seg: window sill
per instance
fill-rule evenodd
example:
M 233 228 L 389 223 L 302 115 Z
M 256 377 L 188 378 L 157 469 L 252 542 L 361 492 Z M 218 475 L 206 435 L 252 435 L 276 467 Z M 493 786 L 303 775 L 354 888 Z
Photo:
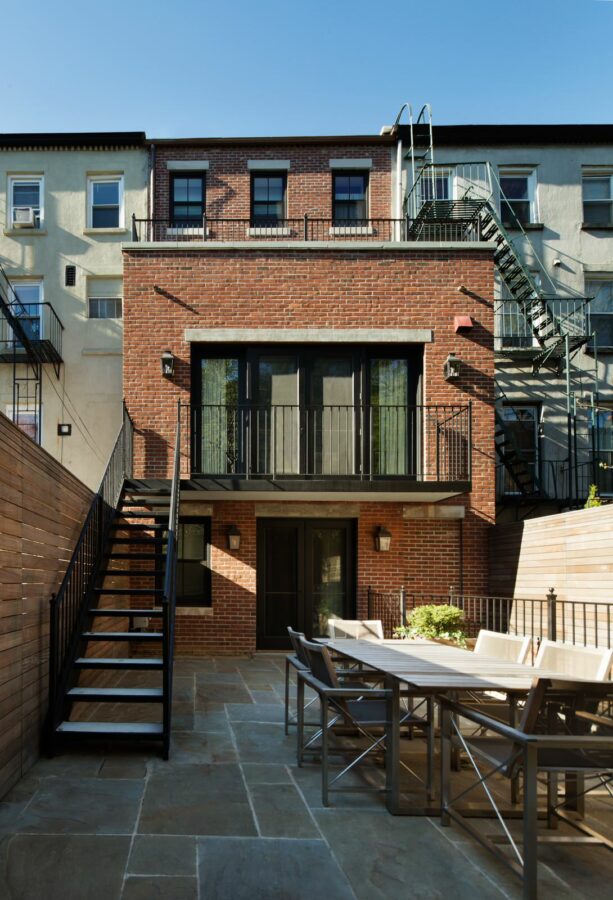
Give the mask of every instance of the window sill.
M 596 232 L 601 231 L 609 232 L 613 231 L 613 224 L 609 225 L 594 225 L 582 223 L 581 228 L 582 231 L 592 232 Z
M 184 227 L 178 226 L 171 226 L 166 228 L 166 237 L 197 237 L 204 238 L 204 228 L 195 226 L 194 227 L 188 226 Z M 207 228 L 206 238 L 210 236 L 210 229 Z
M 45 229 L 30 227 L 26 227 L 22 228 L 4 228 L 4 236 L 17 236 L 26 237 L 47 235 L 47 230 Z
M 332 226 L 329 230 L 330 235 L 337 236 L 363 235 L 367 236 L 375 234 L 372 226 Z
M 119 227 L 117 228 L 86 228 L 83 230 L 83 234 L 88 235 L 113 234 L 115 235 L 128 233 L 128 228 Z
M 545 227 L 544 223 L 522 223 L 521 226 L 507 225 L 509 226 L 502 226 L 508 231 L 520 232 L 523 231 L 542 231 Z
M 256 226 L 254 227 L 249 227 L 248 232 L 249 237 L 290 237 L 291 235 L 291 229 L 288 227 L 278 226 Z

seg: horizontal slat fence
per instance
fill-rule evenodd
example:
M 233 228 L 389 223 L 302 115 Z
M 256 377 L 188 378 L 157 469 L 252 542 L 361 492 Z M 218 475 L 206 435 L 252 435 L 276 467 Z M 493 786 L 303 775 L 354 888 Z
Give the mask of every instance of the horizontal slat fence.
M 47 690 L 49 619 L 49 600 L 61 581 L 93 496 L 91 491 L 0 413 L 0 596 L 0 798 L 26 772 L 38 756 L 40 736 L 47 708 Z

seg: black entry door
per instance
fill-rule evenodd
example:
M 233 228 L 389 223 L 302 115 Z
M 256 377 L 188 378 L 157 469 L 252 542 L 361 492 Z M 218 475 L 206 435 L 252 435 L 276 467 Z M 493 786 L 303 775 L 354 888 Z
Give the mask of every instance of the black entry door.
M 284 649 L 288 647 L 287 625 L 303 632 L 310 638 L 325 635 L 327 622 L 330 617 L 355 618 L 355 526 L 352 520 L 300 520 L 290 519 L 263 520 L 258 521 L 257 597 L 257 644 L 260 649 Z

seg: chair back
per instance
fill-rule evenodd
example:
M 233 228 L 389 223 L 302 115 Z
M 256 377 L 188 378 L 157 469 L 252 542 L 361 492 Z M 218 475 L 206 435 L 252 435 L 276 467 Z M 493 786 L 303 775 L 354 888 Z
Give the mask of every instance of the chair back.
M 349 639 L 370 640 L 375 641 L 384 639 L 382 622 L 379 620 L 356 620 L 330 619 L 328 622 L 328 628 L 329 636 L 333 639 Z
M 311 642 L 302 637 L 301 644 L 307 658 L 309 667 L 313 676 L 328 687 L 332 688 L 336 688 L 340 687 L 334 666 L 332 663 L 328 649 L 323 645 L 315 642 Z
M 603 681 L 609 678 L 613 661 L 613 650 L 587 647 L 581 647 L 556 642 L 544 639 L 541 644 L 534 663 L 535 668 L 545 669 L 558 674 L 593 681 Z
M 504 634 L 481 629 L 477 638 L 474 652 L 501 660 L 523 664 L 527 661 L 531 646 L 531 637 Z
M 300 663 L 307 668 L 310 668 L 309 662 L 301 641 L 305 637 L 304 633 L 297 631 L 289 626 L 287 628 L 290 641 L 295 654 Z

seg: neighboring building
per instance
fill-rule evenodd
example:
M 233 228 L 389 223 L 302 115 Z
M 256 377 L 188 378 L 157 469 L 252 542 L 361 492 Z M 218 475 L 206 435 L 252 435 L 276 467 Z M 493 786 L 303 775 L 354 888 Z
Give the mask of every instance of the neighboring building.
M 603 494 L 613 494 L 611 472 L 598 464 L 613 462 L 613 226 L 613 125 L 505 126 L 434 126 L 432 147 L 427 128 L 422 125 L 412 130 L 416 154 L 411 153 L 411 129 L 402 125 L 397 133 L 403 142 L 405 210 L 410 217 L 419 216 L 423 203 L 488 197 L 505 235 L 513 242 L 525 272 L 518 274 L 508 253 L 498 267 L 496 318 L 496 366 L 498 421 L 498 465 L 497 488 L 500 518 L 542 514 L 585 503 L 590 483 L 596 483 Z M 504 265 L 517 284 L 526 287 L 523 303 L 505 281 Z M 568 333 L 571 351 L 567 382 L 564 339 Z M 481 230 L 481 234 L 495 240 L 500 236 L 500 229 Z M 457 206 L 449 221 L 461 214 Z M 414 170 L 417 187 L 412 189 Z
M 143 133 L 102 133 L 78 134 L 0 134 L 0 267 L 0 293 L 25 331 L 36 359 L 34 366 L 24 363 L 26 352 L 4 316 L 0 318 L 0 409 L 91 488 L 97 488 L 121 422 L 122 374 L 122 242 L 126 239 L 132 214 L 147 214 L 148 158 Z
M 487 589 L 487 531 L 494 518 L 494 401 L 493 308 L 478 298 L 492 298 L 494 286 L 493 246 L 463 237 L 455 242 L 406 243 L 403 223 L 391 219 L 394 136 L 155 141 L 153 218 L 133 223 L 136 241 L 124 244 L 124 395 L 135 430 L 135 473 L 142 497 L 169 484 L 178 404 L 184 429 L 177 628 L 178 652 L 243 652 L 286 645 L 288 623 L 311 634 L 323 633 L 328 616 L 367 617 L 369 588 L 383 593 L 463 591 L 482 595 Z M 375 545 L 386 532 L 391 535 L 391 548 L 383 553 Z M 449 354 L 457 354 L 466 364 L 457 378 Z M 457 284 L 468 285 L 475 296 L 458 296 Z M 455 317 L 460 313 L 471 318 L 467 329 Z

